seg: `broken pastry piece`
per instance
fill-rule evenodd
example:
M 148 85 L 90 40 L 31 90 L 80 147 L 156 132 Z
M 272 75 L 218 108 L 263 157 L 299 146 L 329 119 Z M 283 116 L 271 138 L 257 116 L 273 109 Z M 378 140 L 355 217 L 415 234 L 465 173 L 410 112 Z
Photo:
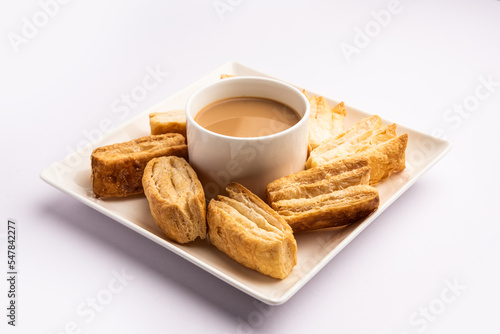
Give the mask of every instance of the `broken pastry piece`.
M 335 137 L 344 131 L 343 122 L 346 112 L 343 101 L 332 109 L 323 97 L 314 95 L 310 97 L 303 91 L 310 103 L 309 134 L 308 142 L 309 144 L 309 152 L 317 147 L 324 141 L 330 138 Z
M 246 267 L 275 278 L 282 279 L 286 278 L 297 262 L 297 246 L 292 230 L 285 220 L 258 197 L 240 184 L 231 182 L 227 187 L 228 196 L 219 196 L 209 202 L 207 215 L 208 233 L 211 243 L 234 260 Z
M 155 112 L 149 114 L 149 120 L 151 132 L 152 135 L 171 133 L 179 133 L 186 137 L 186 118 L 184 110 L 172 110 L 165 112 Z
M 370 176 L 370 168 L 367 159 L 347 158 L 338 160 L 332 163 L 292 174 L 271 182 L 267 187 L 267 200 L 271 207 L 278 212 L 293 229 L 294 233 L 332 227 L 347 225 L 366 217 L 376 210 L 379 204 L 379 197 L 377 189 L 368 185 Z
M 151 213 L 155 221 L 165 234 L 169 238 L 179 243 L 188 243 L 198 238 L 205 239 L 206 235 L 206 207 L 204 191 L 200 182 L 195 172 L 185 159 L 173 156 L 161 157 L 150 160 L 145 169 L 142 181 L 144 192 L 149 203 Z
M 144 169 L 149 161 L 156 157 L 173 155 L 187 158 L 187 148 L 184 137 L 181 134 L 168 134 L 143 137 L 126 142 L 103 146 L 95 149 L 91 155 L 91 177 L 93 192 L 98 197 L 121 197 L 131 195 L 143 193 L 142 178 Z

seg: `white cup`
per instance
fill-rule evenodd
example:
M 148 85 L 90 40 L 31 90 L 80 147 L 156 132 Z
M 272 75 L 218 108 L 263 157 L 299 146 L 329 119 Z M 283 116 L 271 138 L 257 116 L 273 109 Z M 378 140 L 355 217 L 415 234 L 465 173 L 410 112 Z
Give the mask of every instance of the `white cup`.
M 242 76 L 223 79 L 198 90 L 191 95 L 186 104 L 187 134 L 187 141 L 190 164 L 197 173 L 205 191 L 206 198 L 210 199 L 219 194 L 223 194 L 226 186 L 230 182 L 238 182 L 263 199 L 267 184 L 276 179 L 304 169 L 305 162 L 307 157 L 308 125 L 310 106 L 307 98 L 303 93 L 291 85 L 272 79 L 258 77 Z M 194 119 L 200 110 L 211 103 L 227 98 L 244 96 L 265 98 L 280 102 L 297 111 L 301 118 L 299 122 L 287 129 L 277 133 L 266 135 L 266 129 L 262 129 L 263 136 L 247 138 L 227 136 L 210 131 L 198 124 Z

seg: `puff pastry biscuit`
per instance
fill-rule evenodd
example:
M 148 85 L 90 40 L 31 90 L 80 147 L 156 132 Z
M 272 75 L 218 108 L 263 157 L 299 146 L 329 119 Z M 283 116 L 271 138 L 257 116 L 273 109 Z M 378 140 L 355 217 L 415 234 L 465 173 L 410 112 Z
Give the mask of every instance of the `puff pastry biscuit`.
M 408 138 L 407 134 L 397 136 L 396 131 L 396 124 L 390 124 L 383 127 L 380 117 L 375 115 L 361 120 L 350 129 L 337 137 L 327 140 L 310 153 L 309 157 L 306 163 L 306 168 L 311 168 L 323 165 L 345 157 L 355 157 L 368 160 L 371 172 L 369 185 L 374 185 L 385 180 L 394 173 L 399 172 L 405 169 L 405 154 Z
M 296 198 L 276 201 L 272 203 L 272 207 L 283 217 L 292 228 L 294 233 L 298 232 L 314 230 L 323 228 L 341 226 L 347 225 L 366 217 L 376 210 L 379 204 L 379 197 L 377 189 L 368 185 L 355 185 L 347 188 L 327 193 L 312 197 Z
M 328 162 L 340 157 L 345 157 L 368 149 L 376 145 L 396 137 L 396 124 L 393 124 L 380 128 L 373 132 L 370 136 L 363 140 L 359 141 L 360 138 L 344 142 L 335 146 L 336 147 L 322 154 L 311 154 L 306 165 L 311 166 L 317 166 Z
M 179 134 L 166 134 L 162 135 L 150 136 L 143 137 L 126 142 L 103 146 L 95 149 L 91 155 L 91 166 L 92 172 L 91 177 L 93 192 L 98 197 L 105 197 L 112 196 L 121 197 L 141 193 L 143 192 L 142 181 L 143 172 L 146 165 L 152 158 L 163 156 L 173 155 L 183 157 L 187 157 L 187 148 L 184 137 Z
M 346 110 L 343 101 L 332 109 L 324 97 L 314 95 L 308 98 L 310 105 L 309 132 L 308 142 L 310 151 L 319 146 L 323 141 L 336 136 L 344 132 L 343 121 L 346 114 Z M 306 96 L 308 95 L 304 92 Z
M 346 158 L 314 168 L 292 174 L 271 182 L 267 187 L 267 200 L 271 207 L 279 213 L 292 228 L 294 233 L 330 227 L 347 225 L 369 215 L 378 208 L 379 198 L 377 189 L 368 185 L 370 176 L 370 169 L 368 160 L 360 158 Z
M 371 171 L 369 184 L 374 185 L 383 181 L 393 174 L 405 170 L 405 154 L 408 138 L 407 133 L 381 142 L 374 136 L 373 143 L 362 143 L 348 147 L 346 147 L 344 151 L 332 153 L 332 157 L 327 160 L 323 157 L 311 157 L 307 165 L 309 167 L 314 167 L 340 159 L 344 157 L 361 158 L 368 160 Z
M 331 163 L 322 165 L 318 167 L 300 171 L 278 179 L 268 184 L 266 188 L 266 199 L 269 204 L 281 200 L 297 198 L 307 198 L 361 184 L 368 184 L 370 176 L 370 168 L 367 159 L 356 159 L 348 158 Z
M 375 185 L 385 180 L 394 173 L 401 172 L 406 168 L 405 161 L 405 151 L 407 146 L 408 134 L 404 134 L 386 141 L 377 145 L 373 146 L 366 150 L 355 154 L 354 157 L 366 158 L 369 162 L 371 168 L 370 179 L 369 185 Z
M 323 142 L 315 149 L 311 152 L 306 165 L 307 168 L 313 167 L 312 162 L 314 161 L 316 166 L 317 165 L 326 163 L 334 159 L 336 153 L 337 154 L 343 150 L 341 149 L 361 142 L 372 136 L 375 131 L 379 130 L 382 126 L 382 121 L 380 117 L 376 115 L 374 115 L 361 120 L 348 130 L 336 137 L 333 137 Z
M 186 137 L 186 118 L 184 110 L 174 110 L 166 112 L 155 112 L 149 114 L 149 120 L 151 132 L 152 135 L 162 134 L 169 133 L 179 133 Z
M 258 197 L 240 184 L 230 183 L 227 187 L 228 196 L 220 196 L 210 201 L 207 212 L 208 232 L 211 243 L 234 260 L 246 267 L 275 278 L 282 279 L 286 278 L 297 262 L 297 246 L 292 230 L 285 220 Z
M 165 234 L 169 238 L 179 243 L 186 243 L 194 240 L 199 237 L 204 240 L 206 236 L 206 206 L 204 192 L 201 184 L 195 172 L 189 164 L 183 158 L 172 156 L 155 158 L 149 161 L 144 171 L 142 182 L 144 188 L 144 192 L 149 203 L 151 213 L 155 221 Z

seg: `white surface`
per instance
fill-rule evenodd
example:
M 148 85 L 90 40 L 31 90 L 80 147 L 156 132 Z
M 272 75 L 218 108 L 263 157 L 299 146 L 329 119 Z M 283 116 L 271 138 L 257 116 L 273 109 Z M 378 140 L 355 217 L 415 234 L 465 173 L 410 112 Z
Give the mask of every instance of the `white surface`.
M 148 332 L 279 333 L 329 332 L 342 333 L 460 333 L 499 331 L 498 321 L 500 229 L 498 179 L 495 174 L 499 160 L 497 125 L 500 120 L 500 46 L 498 42 L 500 2 L 491 0 L 470 1 L 402 1 L 388 23 L 348 63 L 341 50 L 342 42 L 353 44 L 358 28 L 376 28 L 372 12 L 388 8 L 389 1 L 275 1 L 269 2 L 231 1 L 233 8 L 220 18 L 211 1 L 161 2 L 73 1 L 61 8 L 16 54 L 8 39 L 8 33 L 21 33 L 24 17 L 31 17 L 41 9 L 36 0 L 1 4 L 0 17 L 3 41 L 0 45 L 2 132 L 1 253 L 5 264 L 5 230 L 8 216 L 18 221 L 19 271 L 18 328 L 7 326 L 4 314 L 0 329 L 11 333 L 68 333 Z M 366 111 L 425 132 L 445 135 L 453 145 L 451 152 L 428 172 L 286 303 L 275 307 L 267 307 L 160 246 L 44 183 L 38 176 L 42 169 L 110 128 L 115 127 L 221 65 L 232 59 Z M 140 101 L 120 102 L 121 95 L 135 93 Z M 6 305 L 7 282 L 1 279 L 0 292 Z M 143 82 L 152 89 L 139 96 Z M 156 69 L 169 75 L 150 76 Z

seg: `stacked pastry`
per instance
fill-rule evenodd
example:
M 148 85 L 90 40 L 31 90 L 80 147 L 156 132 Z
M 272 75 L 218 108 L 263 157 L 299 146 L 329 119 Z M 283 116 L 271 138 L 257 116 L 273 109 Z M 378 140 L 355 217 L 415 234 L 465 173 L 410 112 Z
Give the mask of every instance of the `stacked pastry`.
M 347 158 L 337 160 L 331 163 L 283 177 L 270 183 L 267 187 L 267 200 L 271 207 L 279 213 L 291 227 L 295 233 L 330 227 L 344 226 L 366 217 L 378 208 L 379 198 L 377 189 L 369 185 L 370 173 L 371 169 L 366 159 L 358 158 Z
M 391 124 L 383 127 L 380 117 L 375 115 L 362 119 L 347 131 L 336 137 L 325 140 L 315 149 L 311 152 L 306 164 L 306 168 L 310 168 L 320 166 L 341 159 L 348 157 L 352 157 L 363 158 L 367 160 L 371 169 L 369 184 L 374 185 L 386 179 L 392 174 L 401 171 L 405 169 L 405 152 L 408 138 L 408 134 L 396 135 L 396 124 Z

